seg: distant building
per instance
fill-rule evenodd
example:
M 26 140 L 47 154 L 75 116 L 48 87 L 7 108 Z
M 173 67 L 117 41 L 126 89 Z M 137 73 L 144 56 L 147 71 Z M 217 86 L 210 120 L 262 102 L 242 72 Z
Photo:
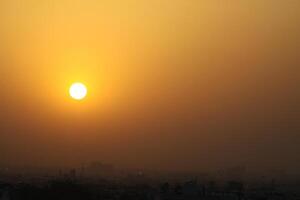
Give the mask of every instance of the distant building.
M 85 168 L 85 174 L 95 176 L 104 176 L 113 175 L 115 171 L 114 166 L 109 164 L 105 164 L 101 162 L 93 162 Z

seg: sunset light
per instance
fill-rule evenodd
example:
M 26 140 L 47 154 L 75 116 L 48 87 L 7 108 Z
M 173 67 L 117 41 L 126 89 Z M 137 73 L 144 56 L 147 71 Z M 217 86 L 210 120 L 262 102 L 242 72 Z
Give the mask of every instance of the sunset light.
M 256 200 L 261 199 L 300 200 L 300 0 L 99 0 L 0 0 L 0 196 L 0 200 L 101 200 L 105 199 L 114 200 L 164 200 L 171 199 L 193 200 L 197 199 Z
M 81 83 L 75 83 L 71 85 L 69 92 L 71 97 L 76 100 L 81 100 L 85 98 L 87 94 L 87 89 L 85 85 Z

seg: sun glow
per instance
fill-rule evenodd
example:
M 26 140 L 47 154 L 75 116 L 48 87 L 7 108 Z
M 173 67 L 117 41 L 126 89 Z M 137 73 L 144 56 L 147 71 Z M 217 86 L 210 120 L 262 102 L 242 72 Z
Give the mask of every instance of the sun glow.
M 77 100 L 81 100 L 85 98 L 87 94 L 87 89 L 85 85 L 81 83 L 77 82 L 78 83 L 73 83 L 70 88 L 69 91 L 70 96 L 74 99 Z

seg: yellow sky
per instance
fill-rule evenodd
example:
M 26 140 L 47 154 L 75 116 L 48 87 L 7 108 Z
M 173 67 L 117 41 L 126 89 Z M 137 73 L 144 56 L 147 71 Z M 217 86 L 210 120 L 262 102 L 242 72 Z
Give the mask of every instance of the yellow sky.
M 188 0 L 155 0 L 151 1 L 137 0 L 112 0 L 108 1 L 84 0 L 0 0 L 0 68 L 2 91 L 2 106 L 3 132 L 11 132 L 15 136 L 19 130 L 9 128 L 15 125 L 25 132 L 33 132 L 34 137 L 43 131 L 60 135 L 64 129 L 78 133 L 88 132 L 83 146 L 92 159 L 97 152 L 112 161 L 121 163 L 113 147 L 129 144 L 133 146 L 128 152 L 129 157 L 126 163 L 135 163 L 132 152 L 141 146 L 146 138 L 153 137 L 151 144 L 159 149 L 182 149 L 191 141 L 191 152 L 200 151 L 205 143 L 211 144 L 216 162 L 221 162 L 215 152 L 232 145 L 231 137 L 243 143 L 250 137 L 255 145 L 262 145 L 251 136 L 252 132 L 262 132 L 261 123 L 265 120 L 270 124 L 277 120 L 281 128 L 287 126 L 289 120 L 294 127 L 294 120 L 299 119 L 294 113 L 299 109 L 298 101 L 300 36 L 300 1 L 294 0 L 210 1 Z M 80 81 L 86 84 L 89 90 L 89 97 L 79 104 L 72 101 L 68 95 L 68 88 L 72 82 Z M 181 142 L 174 142 L 172 137 L 166 133 L 163 139 L 157 136 L 162 132 L 174 132 Z M 224 136 L 233 129 L 245 136 L 230 135 Z M 288 141 L 296 139 L 292 128 Z M 149 146 L 141 151 L 141 155 L 149 154 Z M 175 150 L 174 156 L 169 159 L 176 164 L 175 157 L 179 151 Z M 53 138 L 51 144 L 64 145 Z M 281 135 L 270 131 L 278 141 Z M 212 138 L 220 138 L 220 142 L 214 143 Z M 252 124 L 253 130 L 248 130 L 247 124 Z M 187 126 L 187 136 L 181 136 Z M 191 153 L 191 159 L 197 157 L 197 153 Z M 104 145 L 102 153 L 101 147 L 94 147 L 100 144 Z M 214 122 L 219 125 L 217 131 L 214 127 Z M 275 142 L 275 150 L 280 145 Z M 196 137 L 198 143 L 192 144 Z M 43 136 L 43 143 L 48 136 Z M 144 158 L 144 163 L 151 162 Z M 166 124 L 162 128 L 159 123 Z M 145 136 L 138 135 L 142 131 Z M 52 151 L 50 147 L 44 151 Z M 6 147 L 7 152 L 13 151 Z M 32 142 L 25 140 L 25 144 Z

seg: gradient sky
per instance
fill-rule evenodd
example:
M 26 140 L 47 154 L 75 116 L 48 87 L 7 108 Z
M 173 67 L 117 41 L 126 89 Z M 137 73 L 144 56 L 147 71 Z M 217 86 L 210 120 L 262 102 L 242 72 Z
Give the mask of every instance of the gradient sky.
M 129 0 L 125 1 L 117 0 L 0 0 L 0 82 L 1 86 L 0 111 L 0 165 L 13 165 L 68 166 L 98 160 L 122 166 L 188 170 L 229 167 L 239 165 L 260 168 L 284 169 L 296 172 L 300 166 L 300 89 L 300 0 L 241 0 L 237 1 L 193 0 Z M 68 95 L 68 88 L 73 81 L 80 81 L 86 84 L 89 90 L 88 98 L 81 102 L 74 102 Z

